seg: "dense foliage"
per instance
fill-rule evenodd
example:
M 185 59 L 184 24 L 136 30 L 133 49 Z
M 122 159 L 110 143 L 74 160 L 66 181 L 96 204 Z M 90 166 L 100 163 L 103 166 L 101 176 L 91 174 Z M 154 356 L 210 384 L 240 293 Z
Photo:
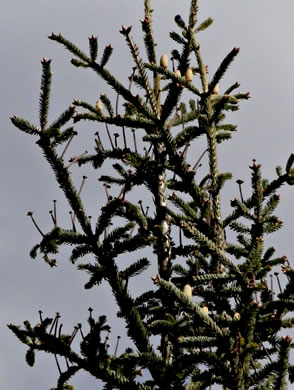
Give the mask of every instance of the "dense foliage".
M 43 58 L 40 103 L 40 125 L 36 126 L 17 116 L 10 118 L 17 128 L 37 138 L 37 143 L 51 167 L 72 211 L 72 229 L 63 229 L 57 222 L 55 210 L 51 212 L 53 229 L 44 235 L 31 252 L 33 259 L 39 252 L 50 266 L 56 265 L 55 256 L 60 246 L 69 244 L 72 248 L 70 260 L 90 276 L 85 288 L 98 288 L 104 279 L 110 286 L 118 307 L 118 315 L 125 320 L 127 333 L 135 348 L 127 348 L 120 354 L 107 352 L 106 340 L 110 327 L 105 316 L 95 317 L 90 307 L 88 333 L 78 325 L 70 335 L 63 334 L 58 314 L 54 319 L 40 317 L 40 322 L 34 326 L 26 321 L 23 327 L 8 325 L 18 338 L 29 347 L 25 361 L 33 366 L 36 352 L 44 351 L 54 355 L 60 371 L 57 389 L 70 389 L 69 379 L 81 369 L 104 382 L 104 389 L 205 389 L 218 383 L 225 389 L 286 389 L 288 380 L 294 381 L 294 368 L 289 361 L 290 350 L 293 346 L 291 338 L 280 331 L 293 327 L 294 289 L 294 272 L 285 256 L 277 258 L 274 247 L 265 247 L 264 237 L 280 228 L 282 223 L 274 213 L 279 201 L 278 191 L 283 184 L 294 185 L 294 153 L 289 158 L 284 169 L 277 167 L 275 180 L 269 181 L 262 177 L 261 167 L 255 159 L 250 167 L 252 192 L 248 199 L 243 198 L 240 179 L 240 196 L 231 202 L 232 213 L 222 217 L 220 192 L 232 174 L 219 172 L 216 149 L 231 137 L 237 126 L 226 122 L 226 113 L 238 110 L 240 101 L 249 98 L 248 94 L 240 93 L 238 82 L 220 93 L 219 83 L 240 49 L 233 48 L 224 59 L 213 76 L 208 78 L 207 66 L 201 54 L 198 35 L 212 23 L 212 19 L 197 22 L 198 1 L 192 0 L 187 23 L 178 14 L 175 18 L 177 30 L 169 34 L 176 46 L 170 55 L 158 56 L 152 28 L 152 10 L 149 0 L 144 0 L 145 15 L 141 22 L 147 59 L 143 60 L 131 34 L 131 27 L 123 26 L 121 30 L 134 62 L 128 86 L 124 86 L 106 67 L 113 51 L 110 45 L 98 50 L 98 37 L 89 37 L 89 55 L 83 52 L 61 34 L 53 34 L 48 38 L 61 44 L 74 55 L 71 63 L 77 67 L 91 69 L 115 91 L 117 98 L 114 102 L 104 93 L 94 105 L 76 99 L 51 125 L 47 122 L 51 79 L 51 61 Z M 81 193 L 71 179 L 70 166 L 91 164 L 94 170 L 101 171 L 107 199 L 96 222 L 87 217 Z M 92 121 L 103 125 L 95 135 L 95 153 L 74 157 L 68 166 L 59 150 L 65 144 L 64 152 L 79 133 L 73 125 L 81 121 Z M 153 278 L 154 288 L 137 297 L 129 287 L 128 281 L 144 273 L 156 258 L 159 272 Z M 131 193 L 138 191 L 139 186 L 144 186 L 154 201 L 149 213 L 143 202 L 133 204 Z M 187 160 L 187 152 L 200 138 L 206 140 L 207 148 L 191 165 Z M 120 255 L 130 253 L 132 264 L 124 269 L 120 262 Z M 104 174 L 105 161 L 113 161 L 114 176 Z M 150 247 L 155 256 L 137 257 L 137 252 Z M 199 165 L 207 160 L 208 164 L 203 178 L 198 172 Z M 71 343 L 75 337 L 81 337 L 80 350 L 76 351 Z M 102 144 L 101 131 L 109 136 L 109 148 Z M 120 187 L 117 196 L 108 193 L 109 186 Z M 66 360 L 66 369 L 62 370 L 58 362 L 61 357 Z M 273 278 L 278 282 L 279 292 L 273 292 Z M 84 255 L 92 255 L 92 261 L 83 262 Z M 117 127 L 119 132 L 113 133 L 112 127 Z M 279 278 L 280 270 L 283 276 L 283 284 Z M 234 238 L 234 242 L 228 242 L 227 237 Z

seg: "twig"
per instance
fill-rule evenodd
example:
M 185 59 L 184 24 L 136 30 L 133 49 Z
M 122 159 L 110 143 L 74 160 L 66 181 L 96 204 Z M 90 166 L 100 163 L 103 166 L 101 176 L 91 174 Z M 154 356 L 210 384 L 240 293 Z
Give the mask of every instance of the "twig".
M 115 148 L 112 140 L 108 126 L 108 125 L 106 122 L 105 124 L 107 132 L 111 145 L 111 146 L 114 151 Z
M 118 147 L 117 138 L 118 140 L 119 134 L 118 133 L 114 133 L 115 141 L 115 146 L 116 150 Z
M 124 143 L 124 147 L 126 150 L 127 146 L 126 139 L 125 128 L 126 127 L 122 126 L 123 139 Z
M 130 81 L 129 86 L 129 91 L 131 91 L 132 81 L 133 83 L 133 78 L 134 78 L 137 67 L 133 67 L 133 70 L 131 76 L 129 78 Z
M 78 192 L 79 197 L 81 195 L 81 191 L 82 191 L 85 181 L 87 178 L 87 176 L 83 176 L 82 179 L 83 179 Z
M 56 202 L 58 201 L 54 200 L 53 201 L 53 213 L 55 224 L 56 227 L 57 225 L 57 213 Z
M 114 357 L 118 356 L 117 355 L 118 347 L 121 336 L 117 336 L 117 341 L 114 353 Z
M 33 213 L 34 212 L 30 211 L 27 213 L 27 217 L 28 215 L 31 219 L 34 225 L 38 231 L 42 236 L 43 238 L 44 236 L 44 234 L 43 233 L 37 224 L 34 218 L 33 217 Z
M 70 144 L 74 137 L 75 136 L 72 136 L 67 143 L 60 157 L 59 156 L 59 160 L 63 160 L 63 158 Z
M 55 359 L 58 370 L 60 375 L 62 374 L 62 372 L 58 361 L 57 356 L 58 355 L 54 354 Z
M 197 172 L 196 171 L 200 165 L 200 163 L 205 154 L 208 150 L 207 148 L 201 155 L 200 157 L 195 164 L 192 169 L 193 172 Z
M 242 191 L 242 187 L 241 187 L 244 182 L 244 181 L 241 180 L 241 179 L 237 179 L 239 180 L 236 180 L 236 182 L 239 186 L 240 197 L 242 202 L 243 204 L 244 202 Z
M 111 186 L 105 183 L 103 185 L 104 187 L 107 199 L 108 202 L 111 198 L 109 194 L 108 189 L 112 188 L 111 187 Z
M 136 138 L 135 129 L 132 129 L 133 135 L 134 144 L 135 152 L 138 153 L 137 146 Z
M 280 292 L 281 294 L 282 292 L 282 290 L 279 278 L 279 274 L 280 273 L 276 272 L 274 274 L 276 277 L 278 284 Z
M 272 302 L 274 300 L 274 296 L 273 281 L 273 275 L 270 275 L 271 281 L 271 294 Z
M 84 152 L 78 156 L 76 156 L 72 158 L 69 160 L 70 164 L 66 167 L 68 169 L 74 164 L 77 162 L 78 162 L 78 160 L 84 156 L 89 152 L 86 151 Z
M 75 233 L 76 231 L 76 229 L 74 217 L 72 211 L 69 211 L 70 217 L 71 215 L 72 229 Z

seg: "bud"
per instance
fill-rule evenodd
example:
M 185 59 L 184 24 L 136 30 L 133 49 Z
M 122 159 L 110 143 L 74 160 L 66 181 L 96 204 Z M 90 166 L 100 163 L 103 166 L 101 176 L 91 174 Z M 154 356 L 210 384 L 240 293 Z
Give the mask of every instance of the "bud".
M 183 293 L 188 297 L 191 298 L 192 296 L 192 287 L 188 284 L 186 284 L 183 289 Z
M 163 54 L 161 57 L 160 62 L 160 66 L 166 69 L 168 68 L 168 58 L 167 54 Z
M 97 102 L 96 100 L 96 106 L 97 112 L 98 110 L 101 114 L 102 113 L 103 107 L 102 103 L 99 99 Z
M 176 69 L 175 74 L 177 77 L 181 77 L 181 73 L 180 70 L 177 70 Z
M 132 28 L 132 26 L 127 27 L 123 25 L 120 31 L 120 33 L 124 35 L 128 35 L 130 32 Z
M 151 277 L 152 280 L 154 284 L 158 284 L 160 277 L 158 273 L 156 276 Z
M 191 68 L 187 68 L 185 75 L 185 78 L 187 82 L 191 83 L 193 78 L 193 73 Z
M 208 307 L 207 306 L 203 306 L 201 309 L 201 312 L 206 315 L 208 315 L 209 311 L 208 312 Z
M 213 95 L 218 95 L 219 93 L 219 84 L 217 83 L 214 88 L 212 92 Z

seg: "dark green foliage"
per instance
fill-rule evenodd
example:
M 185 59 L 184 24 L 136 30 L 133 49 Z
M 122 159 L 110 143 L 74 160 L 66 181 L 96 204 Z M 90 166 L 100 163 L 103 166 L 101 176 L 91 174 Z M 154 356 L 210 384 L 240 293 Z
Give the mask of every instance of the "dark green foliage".
M 66 369 L 60 370 L 56 390 L 72 388 L 67 381 L 81 369 L 101 380 L 107 389 L 207 389 L 217 383 L 225 388 L 243 390 L 286 389 L 287 381 L 294 382 L 294 369 L 289 362 L 290 351 L 293 346 L 289 336 L 281 337 L 285 330 L 294 327 L 294 271 L 285 255 L 279 255 L 264 237 L 282 228 L 282 223 L 275 214 L 280 198 L 277 192 L 284 184 L 294 185 L 294 153 L 289 157 L 284 170 L 278 166 L 276 179 L 270 181 L 263 178 L 261 166 L 254 159 L 250 167 L 252 192 L 247 199 L 242 196 L 242 180 L 236 180 L 240 191 L 231 202 L 232 213 L 223 218 L 220 193 L 232 176 L 230 172 L 218 172 L 217 146 L 232 137 L 237 127 L 226 121 L 226 114 L 238 111 L 240 102 L 249 98 L 249 94 L 238 92 L 239 83 L 234 83 L 222 93 L 224 75 L 240 49 L 234 48 L 224 59 L 210 81 L 197 38 L 213 22 L 210 18 L 199 24 L 197 20 L 198 1 L 192 0 L 187 24 L 179 15 L 174 19 L 182 32 L 169 34 L 179 47 L 172 50 L 172 70 L 164 64 L 159 65 L 153 35 L 151 2 L 145 0 L 142 27 L 148 62 L 144 63 L 131 35 L 131 27 L 122 27 L 121 32 L 130 51 L 134 67 L 130 67 L 129 86 L 124 86 L 106 68 L 113 50 L 111 45 L 106 46 L 98 63 L 98 39 L 92 35 L 89 39 L 89 56 L 60 34 L 52 34 L 49 38 L 61 44 L 74 55 L 72 65 L 91 69 L 115 91 L 117 98 L 114 103 L 105 93 L 95 105 L 77 99 L 49 127 L 47 123 L 51 77 L 50 60 L 43 60 L 40 105 L 40 129 L 23 119 L 13 116 L 10 121 L 19 129 L 38 138 L 37 143 L 50 165 L 71 209 L 72 229 L 60 228 L 54 211 L 51 216 L 54 226 L 48 233 L 41 232 L 32 217 L 32 212 L 28 213 L 42 236 L 40 242 L 30 252 L 34 259 L 39 251 L 50 266 L 56 266 L 59 248 L 65 244 L 71 247 L 70 261 L 90 276 L 84 288 L 98 288 L 103 282 L 108 283 L 116 304 L 117 316 L 125 320 L 126 334 L 135 346 L 136 352 L 127 347 L 120 353 L 110 353 L 107 347 L 110 329 L 105 316 L 94 319 L 90 308 L 88 334 L 79 323 L 70 334 L 62 334 L 58 314 L 55 319 L 42 319 L 34 328 L 27 320 L 22 328 L 12 324 L 8 326 L 28 349 L 25 358 L 30 367 L 34 364 L 35 352 L 44 351 L 66 360 Z M 80 166 L 90 162 L 95 170 L 99 170 L 97 177 L 104 188 L 107 197 L 93 228 L 81 194 L 72 181 L 70 169 L 59 154 L 56 147 L 80 135 L 72 126 L 62 129 L 71 120 L 75 123 L 88 120 L 103 124 L 111 148 L 105 147 L 101 128 L 95 135 L 94 153 L 71 158 L 71 162 Z M 136 297 L 130 286 L 145 277 L 150 281 L 149 268 L 156 261 L 158 273 L 151 277 L 154 286 Z M 147 200 L 136 202 L 132 196 L 142 186 L 152 203 L 150 210 Z M 207 141 L 204 149 L 193 148 L 199 137 Z M 76 336 L 81 340 L 79 352 L 75 351 L 72 342 Z M 112 172 L 105 175 L 103 163 L 112 163 Z M 149 256 L 140 253 L 141 249 L 151 249 Z M 197 79 L 195 83 L 187 75 L 187 70 Z M 113 135 L 110 125 L 119 128 Z M 77 113 L 74 107 L 81 107 L 84 111 Z
M 41 60 L 42 68 L 41 90 L 40 97 L 40 104 L 39 109 L 40 125 L 41 131 L 44 131 L 47 125 L 47 121 L 49 106 L 49 99 L 51 84 L 51 79 L 52 75 L 51 70 L 51 60 L 47 60 L 46 58 L 43 58 L 42 62 Z
M 148 78 L 142 59 L 140 58 L 138 46 L 134 43 L 128 31 L 127 34 L 128 28 L 125 32 L 122 28 L 121 32 L 125 37 L 136 66 L 137 69 L 140 75 L 140 79 L 142 80 L 143 89 L 144 88 L 154 114 L 158 115 L 158 109 L 156 104 L 156 100 L 154 92 L 151 87 Z
M 72 104 L 70 107 L 61 114 L 59 118 L 50 125 L 47 131 L 51 132 L 49 131 L 52 129 L 58 129 L 58 130 L 63 126 L 69 121 L 72 119 L 76 111 L 75 107 Z
M 206 30 L 213 22 L 213 19 L 209 18 L 204 21 L 196 28 L 195 32 L 198 33 L 198 32 Z
M 35 353 L 33 349 L 28 349 L 28 350 L 25 357 L 26 361 L 29 366 L 33 367 L 35 362 Z
M 95 61 L 97 57 L 98 53 L 98 37 L 93 36 L 89 37 L 89 42 L 90 56 L 93 61 Z
M 103 68 L 107 63 L 108 62 L 113 51 L 113 49 L 111 45 L 107 45 L 104 50 L 100 64 L 101 67 Z
M 170 36 L 175 42 L 180 44 L 184 44 L 185 42 L 184 38 L 179 35 L 179 34 L 175 32 L 171 32 L 170 35 Z
M 187 88 L 190 91 L 196 95 L 201 96 L 201 91 L 194 85 L 185 80 L 185 78 L 179 76 L 167 69 L 161 67 L 154 64 L 145 64 L 146 68 L 148 68 L 161 74 L 166 76 L 166 78 L 170 79 L 176 82 L 181 83 L 177 86 L 178 94 L 183 88 L 183 87 Z M 186 41 L 185 44 L 186 46 Z
M 111 101 L 109 99 L 106 94 L 101 94 L 100 97 L 101 101 L 105 106 L 108 112 L 110 117 L 113 117 L 114 116 L 114 112 Z
M 145 16 L 144 20 L 141 21 L 142 25 L 142 29 L 144 33 L 144 40 L 146 51 L 148 58 L 149 62 L 152 63 L 152 62 L 156 63 L 156 55 L 155 46 L 152 28 L 152 11 L 150 1 L 146 0 L 144 0 L 144 11 Z
M 180 15 L 176 15 L 174 19 L 177 25 L 182 29 L 186 31 L 187 31 L 187 29 L 186 25 L 184 21 Z
M 23 131 L 31 135 L 39 135 L 40 132 L 39 131 L 34 125 L 27 121 L 23 119 L 16 116 L 12 116 L 14 117 L 11 117 L 11 120 L 14 125 L 15 126 L 22 131 Z
M 207 93 L 209 94 L 212 93 L 213 90 L 217 83 L 219 83 L 219 82 L 224 75 L 229 66 L 234 59 L 236 55 L 238 55 L 239 52 L 239 48 L 233 48 L 230 53 L 226 56 L 220 65 L 213 77 L 209 85 Z

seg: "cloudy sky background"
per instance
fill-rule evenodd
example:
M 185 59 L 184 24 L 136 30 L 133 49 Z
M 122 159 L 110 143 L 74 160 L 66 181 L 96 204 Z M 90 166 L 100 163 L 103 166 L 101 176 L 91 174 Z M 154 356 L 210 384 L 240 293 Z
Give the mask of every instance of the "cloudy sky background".
M 53 79 L 50 118 L 52 122 L 76 97 L 94 103 L 100 94 L 109 90 L 104 83 L 88 70 L 75 69 L 70 63 L 71 54 L 46 37 L 52 32 L 60 32 L 86 51 L 88 47 L 88 35 L 98 35 L 100 48 L 112 42 L 115 51 L 108 67 L 126 84 L 132 67 L 127 47 L 119 31 L 122 25 L 133 25 L 133 35 L 138 42 L 142 42 L 140 20 L 143 16 L 143 1 L 135 0 L 58 0 L 44 1 L 3 0 L 0 14 L 1 52 L 0 92 L 1 96 L 1 204 L 0 211 L 2 224 L 1 237 L 0 346 L 0 388 L 42 390 L 56 385 L 57 369 L 52 356 L 39 357 L 34 369 L 29 368 L 24 361 L 25 349 L 5 326 L 10 322 L 20 324 L 25 318 L 37 323 L 39 309 L 43 310 L 45 316 L 53 316 L 56 311 L 61 312 L 65 330 L 69 332 L 76 323 L 86 321 L 88 307 L 92 306 L 97 314 L 110 313 L 113 302 L 106 288 L 88 291 L 82 289 L 87 278 L 66 260 L 67 251 L 62 251 L 59 257 L 59 267 L 52 270 L 40 259 L 30 260 L 29 251 L 40 237 L 25 213 L 32 209 L 38 222 L 45 232 L 52 228 L 49 211 L 52 207 L 52 199 L 58 199 L 58 218 L 69 221 L 68 208 L 49 168 L 33 138 L 16 130 L 10 123 L 9 117 L 16 114 L 38 124 L 38 104 L 42 57 L 52 58 Z M 274 178 L 276 165 L 284 165 L 293 148 L 294 33 L 293 19 L 294 9 L 293 1 L 285 0 L 278 5 L 274 0 L 243 1 L 239 0 L 200 0 L 199 19 L 214 18 L 214 25 L 199 37 L 203 55 L 212 76 L 223 57 L 235 46 L 242 49 L 220 85 L 223 90 L 236 81 L 241 82 L 241 92 L 250 91 L 251 99 L 241 104 L 241 110 L 232 117 L 239 130 L 230 142 L 220 148 L 219 158 L 222 171 L 233 171 L 234 179 L 241 178 L 248 183 L 250 179 L 249 165 L 254 157 L 261 163 L 265 177 Z M 155 39 L 158 44 L 158 55 L 169 52 L 175 47 L 168 34 L 171 29 L 176 29 L 173 19 L 178 12 L 186 19 L 190 4 L 188 0 L 158 0 L 153 2 Z M 291 263 L 293 250 L 293 189 L 285 186 L 280 192 L 282 201 L 278 214 L 284 222 L 284 228 L 271 239 L 280 255 L 287 254 Z M 84 194 L 89 210 L 95 209 L 104 195 L 96 183 L 87 183 Z M 83 153 L 87 144 L 90 152 L 93 141 L 93 126 L 83 126 L 85 134 L 79 144 L 74 144 L 70 153 Z M 97 385 L 89 376 L 80 374 L 73 382 L 77 388 L 97 389 Z M 223 197 L 226 203 L 238 193 L 233 183 Z M 82 175 L 88 173 L 75 167 L 73 173 L 77 186 Z M 117 323 L 111 337 L 114 341 L 123 324 Z M 195 148 L 192 154 L 199 156 L 203 150 Z M 245 196 L 249 187 L 245 184 Z M 145 284 L 151 286 L 149 279 Z

